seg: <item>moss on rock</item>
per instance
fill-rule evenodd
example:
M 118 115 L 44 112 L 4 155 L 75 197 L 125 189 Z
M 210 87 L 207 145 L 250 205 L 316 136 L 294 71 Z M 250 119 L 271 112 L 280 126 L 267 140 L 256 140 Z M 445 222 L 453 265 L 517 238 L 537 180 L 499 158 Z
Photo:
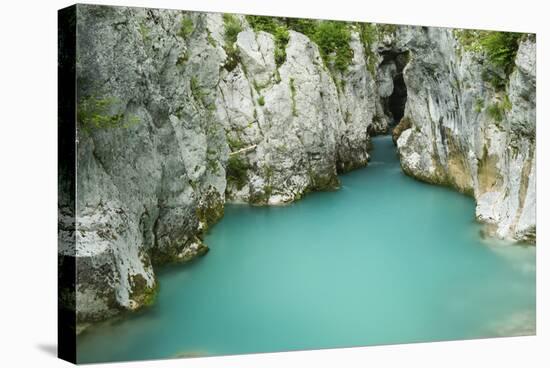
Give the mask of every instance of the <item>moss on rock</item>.
M 334 174 L 318 175 L 311 175 L 311 182 L 312 180 L 311 190 L 320 191 L 333 191 L 339 189 L 340 185 L 340 181 L 335 172 Z
M 130 297 L 135 303 L 134 307 L 130 309 L 134 310 L 149 306 L 153 304 L 156 298 L 158 291 L 158 283 L 154 280 L 153 286 L 149 286 L 146 279 L 140 274 L 130 275 L 130 283 L 132 288 L 132 292 Z

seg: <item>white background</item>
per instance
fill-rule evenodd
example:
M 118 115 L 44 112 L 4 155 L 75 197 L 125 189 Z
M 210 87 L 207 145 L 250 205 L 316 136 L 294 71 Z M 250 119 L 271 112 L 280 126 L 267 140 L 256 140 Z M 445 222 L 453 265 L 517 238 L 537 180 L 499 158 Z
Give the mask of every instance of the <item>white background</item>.
M 56 164 L 56 37 L 56 9 L 72 4 L 68 1 L 35 1 L 8 0 L 2 3 L 0 27 L 0 161 L 0 214 L 1 218 L 0 255 L 0 367 L 63 367 L 69 364 L 56 359 L 56 219 L 57 215 Z M 415 366 L 430 367 L 548 367 L 550 363 L 548 280 L 548 218 L 543 210 L 548 208 L 548 146 L 544 140 L 550 136 L 547 122 L 548 78 L 550 68 L 548 10 L 543 8 L 545 1 L 480 1 L 456 0 L 452 1 L 386 0 L 365 1 L 335 0 L 326 3 L 291 0 L 257 0 L 119 1 L 95 1 L 100 3 L 287 16 L 441 26 L 450 26 L 536 32 L 538 45 L 537 137 L 538 191 L 537 306 L 537 336 L 346 349 L 177 360 L 119 364 L 110 367 L 215 367 L 350 366 L 391 367 Z

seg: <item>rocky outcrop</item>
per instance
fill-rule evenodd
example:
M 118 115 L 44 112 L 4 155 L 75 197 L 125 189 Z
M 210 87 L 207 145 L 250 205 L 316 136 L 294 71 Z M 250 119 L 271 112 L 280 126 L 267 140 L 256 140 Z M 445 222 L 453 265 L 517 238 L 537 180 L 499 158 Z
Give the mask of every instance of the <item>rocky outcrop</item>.
M 301 33 L 289 31 L 283 63 L 275 63 L 277 42 L 271 33 L 253 31 L 243 16 L 233 16 L 228 20 L 220 14 L 192 13 L 180 11 L 77 5 L 77 68 L 78 120 L 76 224 L 71 224 L 72 216 L 61 217 L 61 238 L 70 238 L 71 229 L 76 229 L 76 249 L 70 240 L 59 245 L 62 257 L 75 257 L 77 270 L 75 307 L 79 324 L 103 319 L 152 303 L 157 286 L 153 266 L 162 263 L 188 261 L 209 250 L 202 240 L 207 227 L 222 217 L 225 200 L 262 204 L 280 204 L 297 200 L 310 190 L 332 190 L 339 186 L 337 173 L 366 165 L 368 160 L 369 133 L 378 104 L 375 79 L 367 69 L 364 47 L 357 31 L 353 31 L 350 44 L 354 54 L 346 71 L 335 74 L 323 61 L 317 45 Z M 231 40 L 229 26 L 239 29 Z M 377 129 L 383 129 L 383 123 L 377 122 Z
M 242 62 L 221 81 L 218 108 L 220 119 L 225 125 L 228 139 L 234 150 L 230 160 L 242 160 L 244 169 L 242 180 L 229 180 L 228 193 L 231 199 L 255 203 L 268 203 L 273 204 L 289 202 L 311 189 L 330 189 L 338 186 L 336 171 L 336 143 L 338 129 L 343 123 L 339 111 L 337 90 L 328 72 L 323 65 L 317 49 L 306 36 L 291 31 L 286 53 L 286 62 L 277 69 L 275 65 L 273 36 L 265 32 L 255 33 L 251 30 L 240 33 L 236 43 Z M 255 147 L 247 151 L 238 153 L 241 147 Z
M 411 60 L 404 71 L 408 94 L 405 116 L 410 122 L 411 128 L 402 133 L 397 143 L 403 169 L 407 174 L 428 182 L 452 186 L 460 191 L 474 196 L 477 203 L 476 218 L 487 225 L 487 233 L 500 238 L 524 241 L 535 241 L 535 45 L 533 36 L 524 36 L 520 43 L 512 73 L 508 76 L 490 64 L 482 50 L 469 50 L 457 40 L 457 33 L 447 29 L 432 29 L 416 27 L 405 27 L 400 29 L 396 48 L 411 50 Z M 499 86 L 487 78 L 487 73 L 497 73 L 503 84 Z
M 414 27 L 362 27 L 349 24 L 350 59 L 345 69 L 333 67 L 310 38 L 290 29 L 281 52 L 281 40 L 274 34 L 253 30 L 245 17 L 166 10 L 77 5 L 77 126 L 78 130 L 76 220 L 61 203 L 60 258 L 75 257 L 77 270 L 75 308 L 78 323 L 94 322 L 151 304 L 157 287 L 153 266 L 170 262 L 185 262 L 207 252 L 203 239 L 204 232 L 223 215 L 224 202 L 230 201 L 275 205 L 295 201 L 311 190 L 331 190 L 339 187 L 338 173 L 367 165 L 370 135 L 386 132 L 393 118 L 386 106 L 395 89 L 394 77 L 402 72 L 409 96 L 400 136 L 397 142 L 403 167 L 408 174 L 430 182 L 453 185 L 460 190 L 476 195 L 479 219 L 494 224 L 496 235 L 521 239 L 534 239 L 534 44 L 528 39 L 523 42 L 507 90 L 511 106 L 501 123 L 474 109 L 479 98 L 487 105 L 505 98 L 479 81 L 482 68 L 475 55 L 464 51 L 460 57 L 452 31 Z
M 215 93 L 197 95 L 196 84 L 204 91 L 215 91 L 219 82 L 219 65 L 226 57 L 221 50 L 208 44 L 204 30 L 209 26 L 206 17 L 179 12 L 78 5 L 77 81 L 78 107 L 76 265 L 78 271 L 76 283 L 77 321 L 90 321 L 103 319 L 124 310 L 133 310 L 147 304 L 153 297 L 156 285 L 152 264 L 189 259 L 206 251 L 200 235 L 209 224 L 215 222 L 223 213 L 226 180 L 223 168 L 229 151 L 222 126 L 217 123 L 209 106 L 214 104 Z M 191 35 L 182 33 L 181 26 L 188 20 L 194 25 Z
M 288 44 L 286 48 L 286 60 L 279 68 L 274 61 L 274 38 L 270 33 L 247 30 L 238 34 L 236 47 L 240 56 L 240 62 L 234 70 L 223 76 L 220 83 L 217 110 L 219 119 L 224 125 L 232 151 L 229 163 L 242 167 L 241 178 L 230 176 L 227 193 L 231 200 L 263 204 L 277 204 L 289 202 L 297 199 L 310 190 L 322 190 L 338 188 L 336 173 L 367 165 L 369 136 L 367 132 L 373 121 L 376 99 L 374 80 L 367 70 L 363 47 L 356 32 L 352 33 L 351 47 L 354 51 L 354 56 L 347 71 L 338 75 L 332 75 L 323 62 L 316 44 L 302 34 L 290 30 Z

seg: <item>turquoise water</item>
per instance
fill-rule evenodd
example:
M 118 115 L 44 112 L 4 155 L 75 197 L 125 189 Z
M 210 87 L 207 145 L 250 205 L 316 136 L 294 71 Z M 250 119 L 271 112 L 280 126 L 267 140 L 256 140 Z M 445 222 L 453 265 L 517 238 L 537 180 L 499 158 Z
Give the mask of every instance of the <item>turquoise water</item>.
M 314 193 L 291 205 L 283 207 L 254 207 L 242 205 L 228 205 L 223 219 L 211 229 L 205 240 L 211 249 L 206 256 L 188 265 L 170 267 L 159 271 L 160 289 L 156 304 L 148 310 L 115 323 L 105 323 L 83 333 L 78 339 L 78 361 L 85 362 L 149 359 L 184 356 L 234 354 L 487 337 L 534 332 L 535 304 L 535 248 L 482 240 L 479 234 L 480 226 L 474 222 L 474 203 L 472 199 L 448 189 L 418 182 L 402 174 L 390 137 L 376 137 L 370 166 L 341 176 L 343 187 L 336 192 Z

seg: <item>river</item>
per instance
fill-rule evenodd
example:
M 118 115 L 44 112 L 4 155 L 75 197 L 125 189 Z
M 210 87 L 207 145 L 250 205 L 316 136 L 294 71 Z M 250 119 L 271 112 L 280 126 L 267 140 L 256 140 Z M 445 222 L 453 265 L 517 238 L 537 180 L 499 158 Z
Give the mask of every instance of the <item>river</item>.
M 373 157 L 368 167 L 341 176 L 342 186 L 339 191 L 312 193 L 292 205 L 277 207 L 259 207 L 244 205 L 227 205 L 223 219 L 211 228 L 205 239 L 211 250 L 207 255 L 187 265 L 168 266 L 158 271 L 160 289 L 155 306 L 124 319 L 95 326 L 78 337 L 78 359 L 80 363 L 280 351 L 463 339 L 535 333 L 535 247 L 509 244 L 482 238 L 474 216 L 475 205 L 473 199 L 449 189 L 419 182 L 403 174 L 390 136 L 373 138 Z

